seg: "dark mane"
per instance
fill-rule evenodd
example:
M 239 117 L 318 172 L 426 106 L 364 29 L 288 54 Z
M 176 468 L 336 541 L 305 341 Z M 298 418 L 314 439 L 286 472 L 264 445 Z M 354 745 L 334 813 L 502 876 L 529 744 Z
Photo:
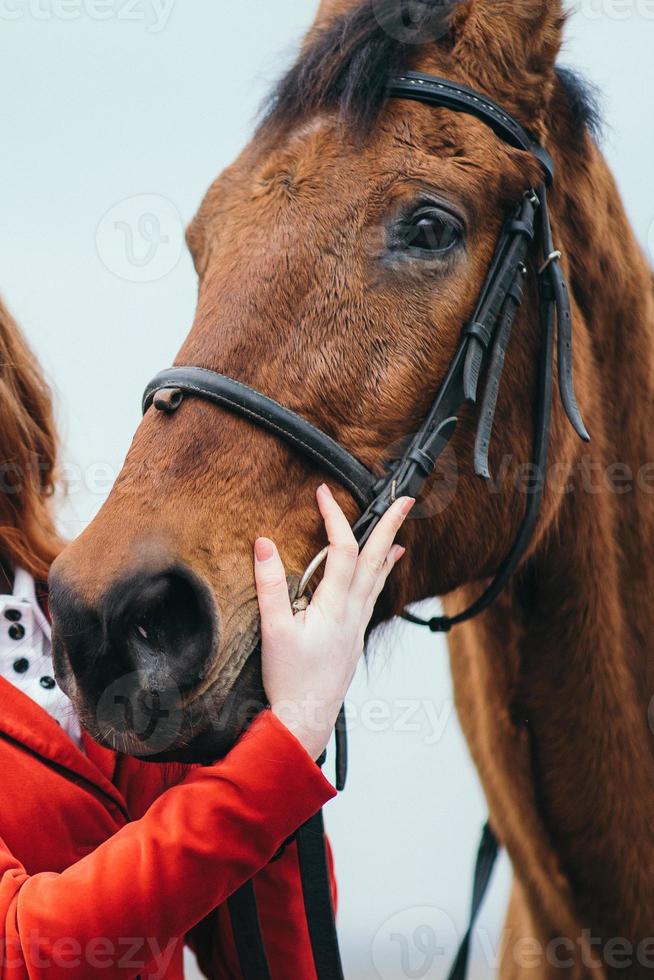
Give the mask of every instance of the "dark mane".
M 601 137 L 603 123 L 600 105 L 600 93 L 598 88 L 575 70 L 569 67 L 557 66 L 556 71 L 557 76 L 567 98 L 574 124 L 580 129 L 586 128 L 597 140 Z
M 386 100 L 386 80 L 389 75 L 404 70 L 420 45 L 414 40 L 419 36 L 423 43 L 434 42 L 447 31 L 447 12 L 453 5 L 453 0 L 417 0 L 425 8 L 418 23 L 413 17 L 411 40 L 407 38 L 407 29 L 402 29 L 401 0 L 367 0 L 353 10 L 338 18 L 319 34 L 273 91 L 266 106 L 265 121 L 285 127 L 297 123 L 316 111 L 335 110 L 352 126 L 365 134 L 370 130 Z
M 386 80 L 389 75 L 406 70 L 415 59 L 421 44 L 433 43 L 444 36 L 449 29 L 448 13 L 458 0 L 417 0 L 425 7 L 420 19 L 413 18 L 410 38 L 402 27 L 401 14 L 402 0 L 366 0 L 357 7 L 333 21 L 325 30 L 321 31 L 275 88 L 264 107 L 264 123 L 287 129 L 319 111 L 336 111 L 353 130 L 364 136 L 370 131 L 386 101 Z M 570 68 L 557 68 L 557 74 L 568 99 L 575 122 L 579 128 L 586 127 L 595 135 L 599 133 L 601 122 L 596 89 Z

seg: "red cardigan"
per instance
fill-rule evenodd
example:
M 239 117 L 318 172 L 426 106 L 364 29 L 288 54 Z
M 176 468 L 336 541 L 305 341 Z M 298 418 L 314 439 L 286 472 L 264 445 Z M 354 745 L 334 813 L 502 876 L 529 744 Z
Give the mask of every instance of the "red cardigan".
M 51 717 L 7 681 L 0 679 L 0 979 L 5 980 L 82 980 L 124 978 L 182 980 L 184 940 L 191 944 L 207 977 L 219 979 L 240 977 L 225 901 L 244 882 L 256 874 L 255 886 L 272 974 L 275 980 L 315 979 L 304 913 L 295 846 L 289 846 L 280 860 L 268 864 L 285 840 L 336 793 L 299 743 L 269 711 L 260 716 L 224 761 L 205 768 L 148 764 L 104 750 L 85 735 L 86 755 L 79 751 Z

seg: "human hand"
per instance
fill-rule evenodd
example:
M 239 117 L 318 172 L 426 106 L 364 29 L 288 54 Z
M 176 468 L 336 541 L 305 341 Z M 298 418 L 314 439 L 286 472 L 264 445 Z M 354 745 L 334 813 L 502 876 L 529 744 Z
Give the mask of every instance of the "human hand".
M 318 505 L 324 520 L 329 542 L 329 552 L 324 576 L 305 611 L 293 616 L 284 567 L 274 542 L 260 537 L 255 544 L 255 577 L 261 617 L 263 683 L 272 710 L 293 733 L 315 760 L 321 755 L 329 740 L 364 647 L 364 638 L 377 600 L 392 570 L 406 551 L 393 541 L 415 502 L 407 496 L 396 501 L 374 530 L 361 553 L 346 517 L 327 486 L 323 484 L 317 491 Z

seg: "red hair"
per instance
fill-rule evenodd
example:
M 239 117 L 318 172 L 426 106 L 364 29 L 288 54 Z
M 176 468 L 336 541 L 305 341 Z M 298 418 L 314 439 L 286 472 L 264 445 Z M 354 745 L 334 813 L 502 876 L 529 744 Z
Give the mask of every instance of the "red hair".
M 46 581 L 50 565 L 62 547 L 62 541 L 56 528 L 50 501 L 54 490 L 58 444 L 53 415 L 51 394 L 36 360 L 14 320 L 0 300 L 0 557 L 13 565 L 20 565 L 41 582 Z

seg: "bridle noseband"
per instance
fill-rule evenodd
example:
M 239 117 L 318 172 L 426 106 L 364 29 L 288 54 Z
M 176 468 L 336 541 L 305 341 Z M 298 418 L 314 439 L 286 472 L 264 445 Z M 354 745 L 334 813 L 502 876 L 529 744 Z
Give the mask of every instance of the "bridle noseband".
M 152 406 L 164 413 L 176 412 L 185 396 L 200 397 L 238 414 L 288 443 L 341 483 L 348 490 L 364 512 L 352 529 L 362 547 L 392 502 L 402 495 L 418 496 L 433 473 L 438 460 L 454 433 L 462 407 L 467 403 L 477 403 L 480 378 L 486 376 L 479 410 L 474 452 L 474 468 L 479 477 L 490 478 L 489 449 L 503 368 L 514 320 L 522 302 L 528 255 L 533 240 L 539 244 L 538 272 L 540 340 L 539 377 L 536 401 L 532 478 L 525 514 L 511 549 L 487 589 L 469 608 L 453 617 L 435 617 L 427 621 L 405 612 L 406 620 L 442 633 L 482 612 L 497 598 L 518 566 L 533 536 L 541 506 L 548 452 L 553 386 L 554 343 L 557 336 L 558 385 L 567 418 L 581 439 L 589 440 L 575 397 L 572 375 L 572 324 L 569 296 L 560 263 L 561 252 L 554 248 L 546 191 L 555 178 L 551 157 L 512 116 L 491 99 L 460 84 L 412 71 L 389 79 L 388 97 L 403 98 L 470 114 L 485 122 L 506 143 L 536 156 L 543 170 L 543 184 L 527 192 L 505 222 L 487 275 L 471 319 L 462 327 L 459 343 L 444 380 L 421 427 L 398 458 L 386 462 L 383 476 L 375 475 L 351 453 L 317 427 L 273 399 L 236 380 L 202 367 L 178 366 L 161 372 L 149 384 L 142 399 L 144 413 Z M 312 562 L 301 581 L 295 607 L 300 608 L 310 580 L 326 556 L 326 549 Z

